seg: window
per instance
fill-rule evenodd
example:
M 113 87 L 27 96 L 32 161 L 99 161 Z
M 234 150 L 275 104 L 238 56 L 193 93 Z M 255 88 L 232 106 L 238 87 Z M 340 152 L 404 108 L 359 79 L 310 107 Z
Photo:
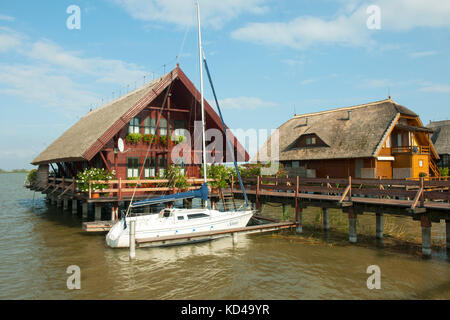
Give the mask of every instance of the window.
M 134 158 L 127 158 L 127 178 L 139 178 L 139 158 Z
M 299 165 L 299 161 L 293 161 L 292 164 L 292 168 L 297 168 L 301 165 Z
M 306 138 L 306 143 L 307 145 L 311 145 L 311 138 L 309 137 Z
M 156 134 L 156 119 L 150 118 L 146 118 L 144 121 L 144 134 L 152 134 L 152 135 Z
M 209 217 L 209 216 L 205 214 L 200 213 L 198 214 L 190 214 L 188 215 L 188 219 L 195 219 Z
M 164 157 L 160 157 L 158 161 L 159 171 L 159 176 L 162 177 L 164 176 L 166 170 L 167 164 L 167 159 Z
M 183 136 L 186 137 L 186 121 L 184 120 L 175 120 L 174 123 L 174 133 L 172 138 L 173 140 L 178 139 L 179 136 Z
M 422 169 L 423 165 L 423 160 L 419 160 L 419 167 L 421 167 Z
M 156 162 L 155 158 L 148 158 L 145 160 L 144 169 L 144 178 L 156 177 Z
M 128 133 L 140 133 L 140 123 L 139 118 L 136 117 L 132 119 L 129 124 L 129 128 Z
M 397 146 L 400 147 L 402 146 L 402 135 L 403 134 L 399 133 L 397 135 Z
M 167 135 L 167 121 L 168 120 L 160 118 L 162 119 L 160 119 L 160 123 L 159 130 L 160 136 Z
M 184 216 L 178 216 L 178 220 L 184 220 Z

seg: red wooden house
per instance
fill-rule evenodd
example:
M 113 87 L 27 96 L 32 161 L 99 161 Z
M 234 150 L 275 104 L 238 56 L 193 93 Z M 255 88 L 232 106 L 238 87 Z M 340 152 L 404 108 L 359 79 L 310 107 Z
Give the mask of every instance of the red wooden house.
M 189 144 L 190 159 L 196 159 L 196 164 L 185 161 L 188 154 L 182 151 L 177 159 L 172 159 L 171 153 L 181 135 L 194 137 L 195 124 L 201 121 L 200 93 L 178 65 L 175 69 L 162 77 L 103 106 L 91 111 L 65 132 L 31 162 L 37 165 L 40 179 L 45 180 L 49 173 L 49 164 L 59 176 L 74 177 L 79 172 L 89 167 L 105 168 L 116 173 L 116 179 L 160 177 L 171 163 L 177 163 L 183 167 L 188 177 L 200 177 L 201 143 L 193 143 L 202 137 L 197 134 L 190 142 L 186 138 L 184 142 Z M 206 129 L 216 129 L 222 131 L 220 118 L 209 104 L 205 101 L 205 115 Z M 144 135 L 153 135 L 158 142 L 150 145 L 143 140 L 138 143 L 127 143 L 127 135 L 137 133 Z M 230 134 L 234 147 L 235 156 L 243 161 L 248 161 L 249 156 L 240 143 Z M 218 141 L 212 141 L 209 145 L 214 162 L 221 162 L 225 152 L 213 144 Z M 125 142 L 124 152 L 118 151 L 118 141 L 121 137 Z M 225 138 L 222 134 L 223 141 L 217 145 L 226 146 Z M 228 157 L 225 162 L 232 161 Z

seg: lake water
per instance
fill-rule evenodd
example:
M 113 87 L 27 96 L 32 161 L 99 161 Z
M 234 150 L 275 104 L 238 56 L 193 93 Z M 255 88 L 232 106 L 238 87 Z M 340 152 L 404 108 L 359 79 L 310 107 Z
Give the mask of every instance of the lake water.
M 385 238 L 382 248 L 375 240 L 375 215 L 366 213 L 358 218 L 358 244 L 350 245 L 347 241 L 347 217 L 338 210 L 331 210 L 331 233 L 320 231 L 320 215 L 317 209 L 304 210 L 304 234 L 300 236 L 291 232 L 257 235 L 240 235 L 237 246 L 228 238 L 206 243 L 178 247 L 137 249 L 135 261 L 129 261 L 127 249 L 109 249 L 105 244 L 105 236 L 82 233 L 81 218 L 45 203 L 43 196 L 23 188 L 24 174 L 0 174 L 0 299 L 450 299 L 450 259 L 445 248 L 445 224 L 432 224 L 433 254 L 432 259 L 423 259 L 420 254 L 420 222 L 404 217 L 385 216 Z M 366 283 L 368 276 L 366 270 L 369 265 L 378 265 L 381 270 L 381 290 L 368 290 Z M 68 290 L 66 284 L 68 276 L 65 269 L 72 265 L 80 266 L 81 273 L 81 290 Z M 263 215 L 281 218 L 281 208 L 274 204 L 263 208 Z

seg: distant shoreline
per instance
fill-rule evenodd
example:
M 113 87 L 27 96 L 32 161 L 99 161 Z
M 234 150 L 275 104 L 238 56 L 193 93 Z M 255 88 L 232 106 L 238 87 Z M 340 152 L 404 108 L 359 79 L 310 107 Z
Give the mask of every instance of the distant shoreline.
M 0 174 L 4 174 L 17 173 L 27 173 L 31 171 L 32 170 L 22 169 L 17 169 L 11 170 L 9 171 L 0 169 Z

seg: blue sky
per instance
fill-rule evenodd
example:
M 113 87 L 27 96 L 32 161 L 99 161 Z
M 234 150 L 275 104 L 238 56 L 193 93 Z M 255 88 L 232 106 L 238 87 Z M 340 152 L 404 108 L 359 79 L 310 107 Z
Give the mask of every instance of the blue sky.
M 300 1 L 278 0 L 236 0 L 206 1 L 201 2 L 204 49 L 224 111 L 225 120 L 231 128 L 276 128 L 295 114 L 300 114 L 385 99 L 389 92 L 394 100 L 418 113 L 425 124 L 432 120 L 448 119 L 450 115 L 450 49 L 450 2 L 443 0 L 310 0 Z M 0 120 L 0 168 L 8 169 L 26 167 L 33 158 L 90 109 L 141 85 L 143 81 L 162 74 L 175 66 L 177 55 L 182 68 L 197 86 L 199 81 L 195 11 L 193 0 L 154 0 L 34 1 L 18 0 L 0 3 L 0 105 L 2 116 Z M 81 10 L 81 29 L 69 30 L 65 24 L 69 16 L 65 9 L 76 4 Z M 366 11 L 371 4 L 380 8 L 380 29 L 369 29 L 366 22 L 373 14 Z M 206 85 L 208 101 L 212 102 L 210 90 Z

